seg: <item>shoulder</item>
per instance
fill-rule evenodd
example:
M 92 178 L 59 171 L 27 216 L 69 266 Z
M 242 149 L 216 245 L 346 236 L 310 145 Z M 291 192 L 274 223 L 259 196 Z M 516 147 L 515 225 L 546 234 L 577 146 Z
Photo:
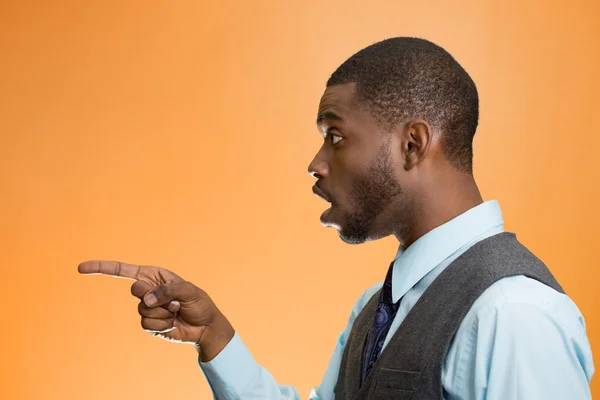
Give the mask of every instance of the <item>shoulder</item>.
M 534 279 L 520 275 L 501 279 L 492 285 L 475 301 L 462 322 L 460 328 L 478 331 L 482 330 L 495 332 L 496 339 L 504 333 L 510 334 L 515 341 L 544 336 L 546 338 L 553 333 L 587 341 L 585 321 L 583 315 L 571 298 Z M 540 330 L 544 327 L 545 331 Z
M 587 335 L 584 317 L 571 298 L 534 279 L 523 276 L 515 276 L 500 280 L 488 288 L 475 302 L 464 318 L 455 337 L 452 351 L 457 359 L 467 357 L 472 351 L 490 360 L 499 357 L 507 357 L 522 364 L 536 363 L 545 360 L 555 364 L 559 362 L 573 362 L 585 371 L 590 379 L 593 372 L 591 349 Z
M 455 342 L 465 341 L 466 336 L 474 340 L 475 336 L 481 336 L 482 331 L 489 332 L 488 337 L 498 339 L 498 334 L 510 331 L 519 334 L 513 337 L 516 341 L 526 336 L 543 335 L 538 329 L 529 329 L 533 326 L 549 324 L 556 330 L 571 335 L 585 336 L 585 321 L 580 311 L 572 300 L 566 295 L 534 279 L 520 275 L 501 279 L 487 288 L 473 304 L 466 314 L 460 325 L 456 335 Z
M 564 329 L 577 331 L 585 329 L 585 321 L 580 311 L 571 298 L 534 279 L 520 275 L 502 279 L 490 286 L 475 302 L 467 314 L 464 322 L 475 321 L 483 322 L 493 316 L 511 318 L 526 315 L 539 318 L 549 318 Z
M 584 390 L 594 373 L 594 368 L 590 344 L 586 334 L 585 320 L 576 305 L 568 296 L 553 289 L 536 280 L 521 275 L 500 280 L 491 286 L 477 299 L 464 318 L 448 350 L 444 372 L 444 383 L 451 392 L 460 393 L 467 391 L 479 398 L 477 394 L 488 392 L 500 382 L 509 383 L 514 390 L 539 389 L 536 385 L 541 382 L 553 390 L 559 390 L 560 385 L 573 390 Z

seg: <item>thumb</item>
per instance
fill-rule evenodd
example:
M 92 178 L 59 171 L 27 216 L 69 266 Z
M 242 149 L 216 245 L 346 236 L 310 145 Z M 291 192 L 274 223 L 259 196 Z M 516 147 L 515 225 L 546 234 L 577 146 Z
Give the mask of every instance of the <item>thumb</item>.
M 173 300 L 180 301 L 185 301 L 193 298 L 198 289 L 191 283 L 186 281 L 181 281 L 181 282 L 162 284 L 155 287 L 144 295 L 143 302 L 149 307 L 163 306 Z
M 141 300 L 143 299 L 145 295 L 155 287 L 150 283 L 142 280 L 138 280 L 132 285 L 131 290 L 132 295 L 136 297 Z M 167 305 L 163 305 L 162 307 L 174 313 L 179 311 L 181 307 L 180 303 L 177 301 L 172 301 Z

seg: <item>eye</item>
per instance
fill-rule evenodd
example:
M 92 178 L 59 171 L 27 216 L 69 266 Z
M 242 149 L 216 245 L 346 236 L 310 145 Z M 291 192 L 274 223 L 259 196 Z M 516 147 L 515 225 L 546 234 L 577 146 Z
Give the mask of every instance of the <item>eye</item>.
M 342 141 L 342 137 L 330 131 L 330 132 L 327 133 L 330 140 L 333 145 L 337 144 L 341 139 Z

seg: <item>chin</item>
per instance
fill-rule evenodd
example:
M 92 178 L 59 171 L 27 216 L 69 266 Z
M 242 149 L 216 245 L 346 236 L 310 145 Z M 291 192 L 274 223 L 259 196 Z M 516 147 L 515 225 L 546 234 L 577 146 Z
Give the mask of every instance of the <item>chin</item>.
M 360 244 L 365 242 L 367 240 L 361 238 L 354 235 L 348 235 L 343 227 L 339 223 L 331 221 L 320 221 L 324 227 L 332 227 L 336 229 L 341 240 L 348 244 Z
M 341 240 L 345 243 L 355 245 L 362 244 L 373 239 L 367 232 L 363 232 L 350 229 L 344 226 L 338 226 L 338 234 Z
M 345 235 L 341 232 L 339 232 L 339 236 L 341 240 L 347 244 L 356 245 L 362 244 L 368 241 L 369 240 L 368 238 L 352 236 Z
M 326 227 L 332 227 L 336 229 L 341 240 L 346 243 L 356 245 L 379 239 L 384 236 L 373 234 L 369 229 L 365 229 L 371 224 L 360 224 L 352 223 L 352 221 L 345 218 L 343 223 L 333 221 L 332 219 L 323 218 L 321 221 L 322 225 Z M 327 216 L 331 218 L 331 214 Z
M 374 232 L 373 230 L 361 229 L 358 227 L 351 227 L 342 226 L 338 228 L 338 233 L 341 240 L 348 244 L 353 244 L 355 245 L 378 240 L 384 238 L 388 236 L 382 232 Z

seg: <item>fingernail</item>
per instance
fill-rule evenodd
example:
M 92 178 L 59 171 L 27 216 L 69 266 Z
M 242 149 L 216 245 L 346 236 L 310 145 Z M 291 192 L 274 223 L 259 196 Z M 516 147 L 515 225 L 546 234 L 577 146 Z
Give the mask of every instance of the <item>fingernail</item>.
M 157 297 L 152 293 L 148 293 L 144 298 L 144 300 L 147 306 L 150 307 L 156 304 L 157 302 Z

